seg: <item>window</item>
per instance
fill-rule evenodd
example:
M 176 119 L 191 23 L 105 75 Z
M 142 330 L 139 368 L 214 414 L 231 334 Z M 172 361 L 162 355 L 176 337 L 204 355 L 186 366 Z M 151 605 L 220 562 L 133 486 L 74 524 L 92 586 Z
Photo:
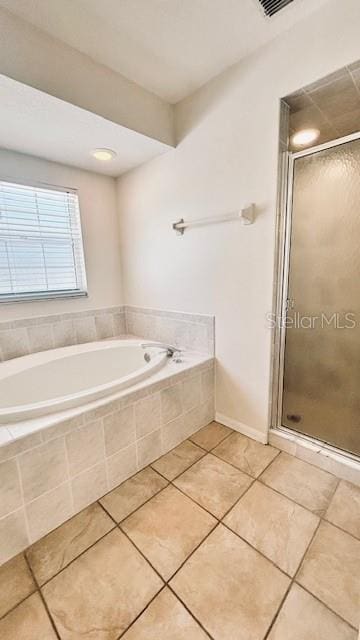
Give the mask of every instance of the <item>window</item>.
M 80 220 L 78 196 L 76 191 L 68 189 L 32 186 L 3 181 L 0 181 L 0 301 L 11 301 L 68 296 L 86 295 L 86 280 Z

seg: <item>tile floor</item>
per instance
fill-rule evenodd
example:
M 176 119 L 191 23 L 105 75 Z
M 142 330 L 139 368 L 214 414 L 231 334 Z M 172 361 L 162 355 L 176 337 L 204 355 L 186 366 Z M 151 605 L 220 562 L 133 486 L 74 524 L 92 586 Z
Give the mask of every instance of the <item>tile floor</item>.
M 356 640 L 360 616 L 360 489 L 272 447 L 262 445 L 214 422 L 39 541 L 22 554 L 0 567 L 0 638 L 6 640 L 207 640 Z

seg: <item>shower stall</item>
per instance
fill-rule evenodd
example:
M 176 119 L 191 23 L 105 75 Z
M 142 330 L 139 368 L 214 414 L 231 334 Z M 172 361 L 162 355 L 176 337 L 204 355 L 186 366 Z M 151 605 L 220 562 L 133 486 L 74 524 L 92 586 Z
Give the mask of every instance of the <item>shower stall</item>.
M 286 154 L 289 161 L 287 176 L 287 203 L 283 223 L 282 248 L 277 317 L 277 335 L 274 424 L 278 428 L 289 429 L 341 450 L 347 454 L 360 456 L 360 134 L 354 134 L 301 152 Z

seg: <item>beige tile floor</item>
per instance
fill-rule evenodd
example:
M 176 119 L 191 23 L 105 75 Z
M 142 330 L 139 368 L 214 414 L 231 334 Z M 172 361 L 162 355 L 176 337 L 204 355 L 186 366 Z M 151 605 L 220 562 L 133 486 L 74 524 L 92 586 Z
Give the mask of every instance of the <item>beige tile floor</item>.
M 356 640 L 360 617 L 360 489 L 272 447 L 259 444 L 216 423 L 211 424 L 127 481 L 0 568 L 0 639 L 6 640 L 207 640 Z

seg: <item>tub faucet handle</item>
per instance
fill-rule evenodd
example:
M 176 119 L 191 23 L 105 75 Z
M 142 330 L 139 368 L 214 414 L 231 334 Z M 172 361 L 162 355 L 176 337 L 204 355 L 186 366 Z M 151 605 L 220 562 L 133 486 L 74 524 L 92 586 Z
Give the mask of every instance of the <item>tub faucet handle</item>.
M 177 354 L 177 358 L 181 352 L 181 351 L 178 347 L 164 343 L 158 342 L 152 342 L 150 343 L 143 343 L 142 342 L 141 347 L 145 349 L 152 348 L 159 348 L 166 352 L 167 356 L 171 358 L 172 357 L 176 354 Z M 176 360 L 174 361 L 178 361 L 180 360 Z

